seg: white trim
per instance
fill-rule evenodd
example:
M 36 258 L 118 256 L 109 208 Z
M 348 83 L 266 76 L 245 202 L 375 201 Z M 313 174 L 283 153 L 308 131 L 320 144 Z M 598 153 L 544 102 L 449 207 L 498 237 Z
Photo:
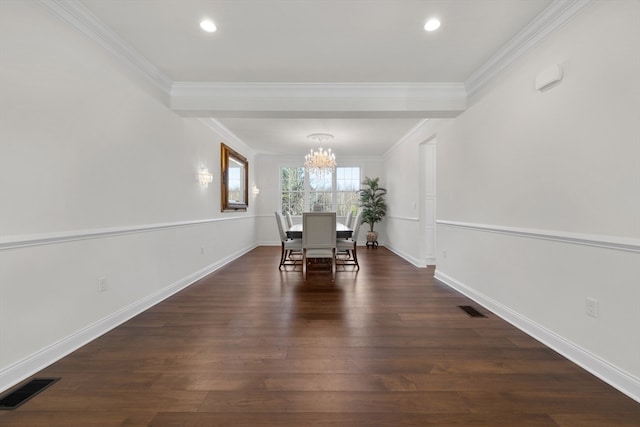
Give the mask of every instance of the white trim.
M 257 242 L 257 246 L 275 246 L 280 247 L 282 242 L 279 240 L 266 240 L 262 241 Z
M 389 219 L 394 219 L 398 220 L 409 221 L 418 222 L 420 218 L 416 217 L 412 217 L 396 216 L 387 215 L 386 218 Z
M 426 257 L 423 261 L 426 266 L 436 266 L 437 264 L 437 258 L 435 257 Z
M 427 118 L 420 121 L 413 127 L 387 150 L 383 153 L 382 157 L 385 158 L 407 141 L 409 138 L 431 119 Z
M 250 150 L 253 151 L 246 143 L 225 126 L 219 121 L 213 118 L 202 118 L 199 120 L 208 127 L 220 135 L 224 139 L 228 142 L 232 142 L 236 144 L 240 144 L 241 146 L 246 147 Z
M 568 21 L 584 7 L 591 3 L 591 0 L 555 0 L 550 5 L 486 62 L 476 70 L 472 74 L 465 82 L 467 97 L 471 97 L 486 85 L 498 74 L 518 58 L 537 45 L 548 36 Z
M 544 344 L 633 399 L 640 402 L 640 379 L 627 372 L 622 370 L 581 347 L 496 301 L 436 269 L 434 277 L 448 286 L 463 294 L 511 324 Z
M 171 91 L 171 109 L 178 114 L 188 117 L 210 115 L 217 117 L 274 118 L 288 117 L 313 118 L 335 117 L 364 118 L 407 117 L 421 119 L 428 116 L 435 117 L 455 117 L 466 109 L 467 97 L 464 83 L 279 83 L 227 83 L 205 82 L 174 82 Z
M 50 233 L 16 236 L 0 239 L 0 251 L 10 249 L 33 246 L 52 244 L 81 240 L 93 239 L 138 233 L 154 231 L 171 228 L 192 226 L 216 222 L 254 218 L 254 216 L 234 216 L 230 217 L 212 218 L 211 219 L 187 221 L 164 223 L 150 224 L 135 226 L 119 227 Z
M 279 82 L 232 83 L 214 82 L 181 82 L 177 81 L 172 83 L 171 97 L 211 97 L 258 98 L 301 98 L 305 100 L 312 98 L 359 98 L 368 99 L 373 97 L 378 98 L 406 99 L 425 98 L 440 100 L 459 99 L 464 99 L 466 95 L 465 84 L 458 82 L 440 82 L 432 83 L 416 82 L 398 83 L 390 82 L 354 83 L 335 83 L 315 82 L 301 83 Z
M 95 16 L 79 1 L 71 0 L 40 0 L 39 3 L 48 10 L 90 38 L 118 58 L 127 63 L 167 95 L 171 94 L 172 79 L 144 57 L 127 42 L 115 33 Z
M 640 239 L 603 235 L 592 235 L 580 233 L 574 233 L 551 230 L 532 229 L 517 227 L 503 226 L 461 222 L 442 220 L 436 220 L 436 224 L 445 226 L 511 235 L 521 237 L 532 238 L 556 241 L 567 243 L 590 246 L 634 252 L 640 252 Z
M 255 248 L 255 244 L 250 246 L 225 257 L 171 284 L 166 287 L 131 304 L 84 328 L 5 368 L 0 371 L 0 392 L 7 390 L 25 379 L 43 369 L 104 334 L 176 293 L 186 288 L 202 278 L 231 262 Z
M 426 261 L 423 261 L 407 253 L 392 247 L 385 244 L 381 244 L 380 246 L 383 246 L 395 254 L 399 256 L 416 267 L 421 268 L 426 268 L 427 264 Z

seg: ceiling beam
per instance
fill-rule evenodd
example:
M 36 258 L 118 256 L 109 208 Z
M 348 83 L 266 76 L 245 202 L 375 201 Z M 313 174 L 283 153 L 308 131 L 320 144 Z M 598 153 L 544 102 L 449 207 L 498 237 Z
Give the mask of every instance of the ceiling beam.
M 466 109 L 466 91 L 464 83 L 239 83 L 206 83 L 174 82 L 171 91 L 171 109 L 182 115 L 192 117 L 251 117 L 270 118 L 293 117 L 320 118 L 330 117 L 339 118 L 402 118 L 455 117 Z

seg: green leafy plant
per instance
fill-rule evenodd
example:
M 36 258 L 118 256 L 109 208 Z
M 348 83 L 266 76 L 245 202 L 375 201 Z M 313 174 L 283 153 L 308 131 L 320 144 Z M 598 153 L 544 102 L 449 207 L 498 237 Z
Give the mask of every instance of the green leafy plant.
M 384 197 L 388 191 L 385 188 L 379 187 L 379 178 L 372 178 L 366 177 L 362 182 L 363 188 L 359 189 L 360 205 L 362 209 L 362 223 L 369 223 L 370 231 L 374 233 L 374 225 L 382 220 L 386 214 L 387 207 Z

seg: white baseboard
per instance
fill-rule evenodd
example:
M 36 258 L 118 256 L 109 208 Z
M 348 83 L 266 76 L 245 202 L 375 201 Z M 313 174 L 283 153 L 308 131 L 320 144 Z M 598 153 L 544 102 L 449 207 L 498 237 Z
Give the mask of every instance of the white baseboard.
M 576 364 L 636 401 L 640 403 L 640 379 L 624 371 L 566 339 L 481 293 L 436 269 L 434 277 L 448 286 L 458 291 L 534 338 L 538 340 Z
M 435 258 L 420 259 L 413 256 L 409 254 L 387 245 L 383 245 L 388 249 L 394 253 L 407 261 L 413 265 L 419 268 L 425 268 L 429 265 L 435 265 Z
M 202 278 L 215 271 L 253 249 L 257 246 L 252 244 L 251 246 L 232 254 L 213 263 L 131 304 L 57 342 L 50 345 L 14 364 L 0 371 L 0 393 L 10 388 L 85 345 L 176 293 L 186 288 Z

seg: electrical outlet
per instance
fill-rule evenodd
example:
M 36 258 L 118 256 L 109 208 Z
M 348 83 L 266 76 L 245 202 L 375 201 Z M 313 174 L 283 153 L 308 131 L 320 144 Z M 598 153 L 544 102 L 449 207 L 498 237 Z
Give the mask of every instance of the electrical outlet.
M 446 259 L 447 257 L 447 252 L 448 251 L 444 250 L 443 249 L 442 254 L 443 259 Z
M 203 245 L 202 247 L 201 245 L 200 250 L 201 255 L 204 255 L 205 251 L 205 249 Z
M 593 298 L 587 297 L 585 301 L 585 311 L 587 315 L 591 317 L 596 318 L 598 317 L 598 302 L 597 300 Z
M 98 292 L 103 292 L 107 291 L 107 279 L 104 277 L 98 279 Z

